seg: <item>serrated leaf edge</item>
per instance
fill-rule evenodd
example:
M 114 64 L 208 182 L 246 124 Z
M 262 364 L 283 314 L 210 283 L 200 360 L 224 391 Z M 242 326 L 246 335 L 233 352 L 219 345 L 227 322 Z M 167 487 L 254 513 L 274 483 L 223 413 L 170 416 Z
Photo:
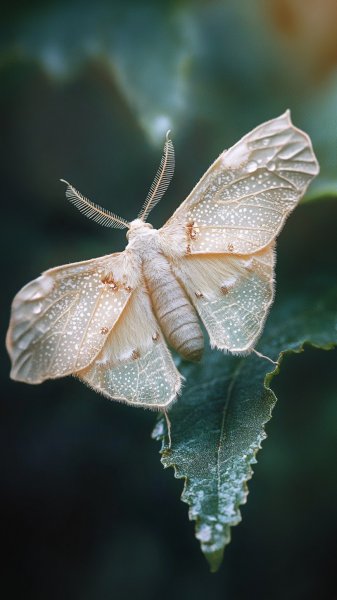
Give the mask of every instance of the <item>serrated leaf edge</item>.
M 250 458 L 247 460 L 247 472 L 246 476 L 242 481 L 242 489 L 235 501 L 234 507 L 235 511 L 234 517 L 231 523 L 224 524 L 223 538 L 223 542 L 221 547 L 210 546 L 201 540 L 200 530 L 203 525 L 200 518 L 193 509 L 193 503 L 189 502 L 189 478 L 179 472 L 179 468 L 174 462 L 169 462 L 171 453 L 167 432 L 167 425 L 163 421 L 161 431 L 154 429 L 152 436 L 155 440 L 162 441 L 162 445 L 160 451 L 162 465 L 166 468 L 172 467 L 174 471 L 174 478 L 184 480 L 183 488 L 180 499 L 189 506 L 188 514 L 189 520 L 195 521 L 195 537 L 200 540 L 201 549 L 209 563 L 211 572 L 216 572 L 219 568 L 222 561 L 225 548 L 231 541 L 231 527 L 240 523 L 242 518 L 240 507 L 246 503 L 249 491 L 248 484 L 254 473 L 252 465 L 257 463 L 257 453 L 262 447 L 262 443 L 267 437 L 265 427 L 272 417 L 272 412 L 278 399 L 270 386 L 270 385 L 275 376 L 279 374 L 285 356 L 304 352 L 306 346 L 326 351 L 334 349 L 337 344 L 333 342 L 322 344 L 304 340 L 298 347 L 285 350 L 279 353 L 276 367 L 265 374 L 263 384 L 265 391 L 272 396 L 272 405 L 270 409 L 268 417 L 262 424 L 262 429 L 259 438 Z M 161 422 L 164 417 L 159 417 L 157 421 Z M 241 360 L 247 360 L 246 357 Z

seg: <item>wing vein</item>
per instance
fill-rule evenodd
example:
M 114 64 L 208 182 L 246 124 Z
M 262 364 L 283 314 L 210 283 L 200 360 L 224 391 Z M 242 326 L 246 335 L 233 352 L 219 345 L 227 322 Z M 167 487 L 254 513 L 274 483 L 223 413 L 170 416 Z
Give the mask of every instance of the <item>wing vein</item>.
M 98 296 L 96 300 L 92 311 L 84 329 L 79 345 L 79 346 L 74 363 L 74 367 L 76 370 L 76 365 L 78 361 L 80 353 L 82 349 L 84 340 L 89 328 L 91 324 L 95 313 L 104 293 L 105 293 L 105 288 L 101 289 Z

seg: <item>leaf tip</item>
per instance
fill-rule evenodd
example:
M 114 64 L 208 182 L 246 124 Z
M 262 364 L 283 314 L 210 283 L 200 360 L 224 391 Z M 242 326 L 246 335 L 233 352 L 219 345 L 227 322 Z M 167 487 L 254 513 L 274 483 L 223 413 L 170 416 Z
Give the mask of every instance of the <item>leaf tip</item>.
M 205 552 L 204 550 L 204 555 L 209 565 L 211 574 L 212 573 L 214 573 L 218 571 L 222 563 L 223 559 L 224 552 L 224 548 L 222 548 L 215 551 L 209 552 Z

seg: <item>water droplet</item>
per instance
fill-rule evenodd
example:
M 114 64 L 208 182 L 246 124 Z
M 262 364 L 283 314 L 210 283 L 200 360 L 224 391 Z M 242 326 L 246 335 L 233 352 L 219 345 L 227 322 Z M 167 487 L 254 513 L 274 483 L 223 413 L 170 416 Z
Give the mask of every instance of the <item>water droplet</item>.
M 222 281 L 222 286 L 226 288 L 227 288 L 228 291 L 234 286 L 236 282 L 236 278 L 232 276 L 228 276 L 227 278 Z
M 263 146 L 267 146 L 268 145 L 270 140 L 268 139 L 270 138 L 265 138 L 264 140 L 263 138 L 262 144 Z
M 29 341 L 31 341 L 27 338 L 24 338 L 18 342 L 18 348 L 21 350 L 25 350 L 27 349 L 29 345 Z
M 39 303 L 35 305 L 32 312 L 35 314 L 39 314 L 42 310 L 42 303 Z
M 244 260 L 243 259 L 242 263 L 245 269 L 249 270 L 247 271 L 253 270 L 254 265 L 253 264 L 253 259 L 251 258 L 248 259 Z
M 247 170 L 250 174 L 251 173 L 255 172 L 258 166 L 256 161 L 249 161 L 247 165 Z
M 163 421 L 159 420 L 161 421 L 158 421 L 153 431 L 152 436 L 154 438 L 160 437 L 164 435 L 165 431 L 165 429 Z
M 40 299 L 43 295 L 43 291 L 41 290 L 36 292 L 35 291 L 34 295 L 31 296 L 31 300 L 35 300 Z
M 198 532 L 197 531 L 196 536 L 200 541 L 205 542 L 209 542 L 212 536 L 212 530 L 210 526 L 208 525 L 201 525 Z
M 267 166 L 268 170 L 273 171 L 276 169 L 276 164 L 273 162 L 269 162 Z
M 50 327 L 50 323 L 49 323 L 45 321 L 41 320 L 36 324 L 36 328 L 38 332 L 44 334 Z

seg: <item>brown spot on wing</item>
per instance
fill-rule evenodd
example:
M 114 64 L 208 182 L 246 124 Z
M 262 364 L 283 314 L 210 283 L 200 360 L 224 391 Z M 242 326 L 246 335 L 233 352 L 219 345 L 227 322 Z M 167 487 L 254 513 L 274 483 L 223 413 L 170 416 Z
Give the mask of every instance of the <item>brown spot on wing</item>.
M 220 289 L 221 289 L 222 294 L 227 295 L 229 293 L 230 289 L 228 286 L 223 285 Z
M 189 240 L 194 240 L 197 236 L 197 232 L 195 227 L 194 226 L 194 220 L 186 225 L 187 235 Z
M 108 285 L 112 290 L 116 290 L 116 292 L 119 288 L 119 283 L 115 281 L 111 273 L 108 273 L 103 276 L 101 280 L 104 285 Z

